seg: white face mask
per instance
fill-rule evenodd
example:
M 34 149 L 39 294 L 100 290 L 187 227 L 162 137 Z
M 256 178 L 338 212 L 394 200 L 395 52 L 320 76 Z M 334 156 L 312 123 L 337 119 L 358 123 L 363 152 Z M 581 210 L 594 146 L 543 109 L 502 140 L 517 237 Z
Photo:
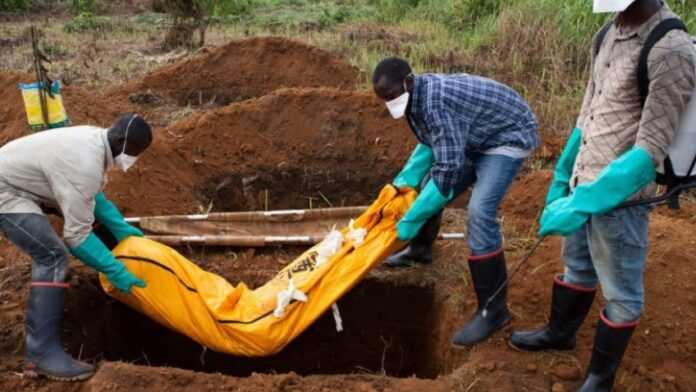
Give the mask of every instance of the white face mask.
M 123 172 L 127 172 L 128 169 L 136 162 L 138 157 L 137 156 L 133 156 L 123 153 L 120 154 L 114 158 L 114 162 Z
M 403 94 L 396 98 L 390 101 L 386 101 L 386 105 L 390 113 L 394 119 L 398 119 L 402 118 L 405 114 L 410 96 L 409 92 L 404 92 Z
M 390 113 L 394 119 L 398 119 L 402 118 L 405 114 L 409 101 L 410 95 L 406 86 L 406 81 L 404 78 L 404 93 L 392 100 L 386 102 L 386 105 Z
M 133 120 L 137 116 L 133 115 L 127 126 L 123 147 L 121 153 L 114 158 L 114 162 L 116 166 L 120 168 L 123 172 L 127 172 L 128 169 L 137 161 L 138 157 L 129 155 L 125 153 L 127 143 L 127 139 L 130 126 Z
M 594 0 L 593 7 L 593 12 L 598 13 L 621 12 L 626 10 L 635 0 Z

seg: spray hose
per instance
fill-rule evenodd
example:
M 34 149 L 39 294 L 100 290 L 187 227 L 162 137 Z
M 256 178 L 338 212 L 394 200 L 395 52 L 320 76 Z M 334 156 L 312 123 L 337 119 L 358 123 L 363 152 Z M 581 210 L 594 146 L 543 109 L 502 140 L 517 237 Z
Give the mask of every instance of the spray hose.
M 673 209 L 679 209 L 679 204 L 678 199 L 681 193 L 692 188 L 696 188 L 696 181 L 693 181 L 685 183 L 679 184 L 668 188 L 664 194 L 652 198 L 640 200 L 625 202 L 615 208 L 620 209 L 643 205 L 658 205 L 666 203 Z M 487 315 L 488 306 L 495 300 L 514 277 L 524 264 L 526 264 L 539 246 L 547 236 L 539 237 L 512 272 L 496 290 L 493 294 L 486 302 L 482 311 L 482 315 L 485 319 Z
M 539 237 L 515 268 L 512 272 L 498 288 L 489 298 L 486 302 L 483 308 L 482 312 L 482 316 L 485 318 L 487 314 L 488 307 L 494 300 L 502 291 L 514 277 L 524 264 L 526 264 L 530 258 L 536 250 L 546 237 L 547 236 L 542 236 L 544 237 Z

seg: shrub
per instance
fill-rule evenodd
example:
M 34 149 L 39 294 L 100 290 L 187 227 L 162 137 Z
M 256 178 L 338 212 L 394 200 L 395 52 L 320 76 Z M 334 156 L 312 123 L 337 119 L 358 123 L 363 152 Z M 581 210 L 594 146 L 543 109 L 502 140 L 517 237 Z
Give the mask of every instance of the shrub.
M 0 11 L 8 11 L 12 12 L 21 11 L 28 9 L 30 5 L 30 0 L 0 0 Z
M 104 33 L 106 32 L 113 31 L 114 25 L 109 17 L 96 16 L 89 12 L 85 12 L 79 14 L 64 24 L 64 31 L 71 33 L 79 33 L 89 31 Z
M 91 13 L 94 13 L 95 11 L 96 0 L 72 0 L 72 10 L 75 15 L 79 15 Z

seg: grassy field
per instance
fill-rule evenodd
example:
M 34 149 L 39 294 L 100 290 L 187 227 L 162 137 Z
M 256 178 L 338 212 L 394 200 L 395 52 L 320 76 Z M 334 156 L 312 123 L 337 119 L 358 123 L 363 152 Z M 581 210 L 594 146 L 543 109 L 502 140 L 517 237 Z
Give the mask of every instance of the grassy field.
M 255 35 L 282 35 L 310 43 L 339 54 L 364 71 L 362 87 L 369 88 L 369 75 L 375 64 L 384 56 L 395 55 L 409 59 L 418 72 L 467 72 L 481 74 L 512 85 L 529 100 L 547 133 L 564 132 L 573 124 L 584 87 L 588 67 L 590 42 L 594 33 L 607 19 L 608 15 L 593 15 L 589 0 L 296 0 L 229 0 L 220 2 L 207 34 L 207 44 L 217 45 L 232 39 Z M 36 23 L 44 30 L 46 51 L 54 61 L 51 70 L 66 82 L 98 86 L 139 75 L 186 53 L 182 52 L 163 52 L 159 47 L 170 22 L 166 14 L 154 12 L 150 2 L 122 1 L 115 2 L 75 0 L 71 2 L 39 1 L 40 15 L 21 10 L 21 0 L 1 0 L 0 7 L 19 9 L 0 28 L 0 69 L 29 70 L 31 48 L 23 37 L 30 23 Z M 669 5 L 686 21 L 692 31 L 696 31 L 696 4 L 692 1 L 671 0 Z

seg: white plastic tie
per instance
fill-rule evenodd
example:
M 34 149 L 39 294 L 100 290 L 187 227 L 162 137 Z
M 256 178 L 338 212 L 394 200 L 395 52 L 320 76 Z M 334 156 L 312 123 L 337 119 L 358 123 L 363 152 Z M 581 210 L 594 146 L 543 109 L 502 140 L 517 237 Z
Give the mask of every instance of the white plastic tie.
M 441 235 L 441 239 L 446 240 L 461 240 L 466 239 L 466 237 L 465 233 L 444 233 Z
M 319 267 L 322 265 L 337 253 L 339 252 L 343 244 L 343 238 L 342 234 L 334 228 L 331 231 L 319 245 L 317 249 L 317 257 L 316 266 Z
M 206 241 L 206 237 L 204 236 L 186 236 L 182 237 L 182 239 L 183 242 L 204 242 Z
M 347 236 L 349 240 L 353 242 L 354 247 L 356 248 L 360 246 L 364 243 L 365 238 L 367 234 L 367 230 L 364 228 L 354 228 L 354 220 L 351 219 L 349 225 L 349 230 Z
M 209 216 L 208 214 L 197 214 L 193 215 L 187 215 L 186 218 L 188 220 L 206 220 L 210 217 Z
M 311 243 L 311 237 L 307 236 L 264 236 L 264 242 L 269 243 Z
M 337 332 L 342 332 L 343 330 L 343 323 L 342 319 L 337 303 L 334 303 L 331 307 L 334 320 L 335 321 L 336 327 Z
M 284 316 L 285 310 L 290 303 L 294 300 L 302 302 L 306 302 L 309 298 L 305 294 L 296 288 L 292 277 L 289 281 L 287 289 L 282 291 L 277 294 L 277 304 L 275 309 L 273 313 L 276 318 L 280 318 Z

